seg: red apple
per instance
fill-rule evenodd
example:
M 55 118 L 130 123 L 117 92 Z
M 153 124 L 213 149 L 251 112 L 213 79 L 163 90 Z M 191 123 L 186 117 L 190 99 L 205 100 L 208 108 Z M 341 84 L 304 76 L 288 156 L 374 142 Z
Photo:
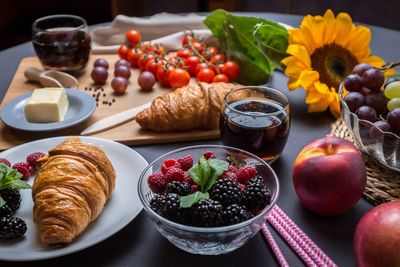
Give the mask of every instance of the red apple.
M 358 201 L 361 197 L 366 185 L 366 169 L 364 161 L 358 149 L 350 142 L 344 139 L 333 137 L 325 137 L 316 140 L 307 145 L 298 155 L 294 164 L 293 179 L 295 191 L 301 203 L 307 208 L 319 214 L 331 216 L 342 214 L 351 209 Z
M 358 266 L 369 267 L 377 266 L 382 267 L 400 267 L 400 201 L 392 201 L 378 206 L 366 213 L 361 219 L 356 227 L 353 245 L 354 249 L 355 258 Z

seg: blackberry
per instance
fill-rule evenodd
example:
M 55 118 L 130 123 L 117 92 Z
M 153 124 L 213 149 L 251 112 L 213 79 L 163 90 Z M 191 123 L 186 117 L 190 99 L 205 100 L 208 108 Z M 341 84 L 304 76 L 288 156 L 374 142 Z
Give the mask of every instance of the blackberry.
M 2 189 L 4 190 L 0 190 L 0 195 L 5 201 L 7 205 L 12 211 L 14 214 L 20 206 L 21 198 L 21 197 L 20 193 L 18 189 Z
M 15 217 L 2 217 L 4 218 L 0 218 L 0 240 L 7 240 L 14 239 L 20 237 L 24 235 L 27 229 L 26 223 L 22 219 Z
M 258 175 L 257 176 L 249 180 L 246 184 L 245 190 L 242 197 L 243 201 L 243 205 L 250 211 L 257 211 L 263 209 L 266 205 L 270 203 L 271 197 L 271 196 L 270 192 L 266 186 L 262 177 Z
M 237 204 L 241 202 L 241 196 L 239 183 L 237 181 L 229 179 L 220 179 L 222 180 L 218 180 L 212 189 L 210 193 L 210 197 L 211 199 L 219 201 L 223 206 L 228 206 L 233 204 Z
M 155 195 L 150 202 L 150 205 L 153 210 L 157 213 L 163 217 L 174 221 L 179 222 L 181 217 L 180 201 L 178 195 L 173 193 L 169 193 L 171 194 L 161 195 Z
M 223 218 L 226 225 L 230 225 L 239 223 L 247 220 L 251 218 L 251 216 L 249 212 L 242 206 L 237 204 L 233 204 L 225 208 L 223 212 Z
M 166 188 L 166 192 L 169 193 L 174 193 L 180 196 L 185 196 L 190 194 L 191 192 L 191 185 L 188 183 L 184 182 L 172 181 L 173 182 L 168 183 Z
M 0 218 L 7 217 L 9 217 L 15 213 L 9 208 L 7 204 L 6 204 L 1 207 L 0 208 Z
M 218 201 L 210 199 L 204 199 L 195 204 L 190 208 L 186 209 L 185 214 L 185 223 L 190 225 L 204 227 L 212 227 L 219 226 L 223 225 L 223 220 L 222 215 L 223 207 Z

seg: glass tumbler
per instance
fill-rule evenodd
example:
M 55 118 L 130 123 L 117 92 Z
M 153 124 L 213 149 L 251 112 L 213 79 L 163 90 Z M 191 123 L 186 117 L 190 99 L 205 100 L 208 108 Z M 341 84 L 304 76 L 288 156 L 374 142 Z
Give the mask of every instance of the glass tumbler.
M 87 65 L 89 59 L 91 47 L 91 40 L 85 19 L 72 15 L 53 15 L 40 18 L 33 23 L 32 30 L 32 42 L 35 51 L 44 68 L 49 69 L 63 71 L 77 75 L 81 74 Z
M 225 105 L 221 114 L 220 127 L 221 137 L 223 145 L 239 148 L 254 154 L 268 162 L 271 163 L 277 159 L 283 150 L 286 144 L 290 127 L 290 111 L 288 99 L 284 94 L 275 89 L 261 86 L 247 86 L 230 91 L 225 97 Z

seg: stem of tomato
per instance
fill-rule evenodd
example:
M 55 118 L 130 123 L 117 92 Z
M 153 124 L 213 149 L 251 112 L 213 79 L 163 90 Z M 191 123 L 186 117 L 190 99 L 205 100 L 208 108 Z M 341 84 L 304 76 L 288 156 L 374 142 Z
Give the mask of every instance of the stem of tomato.
M 203 61 L 204 61 L 209 65 L 213 67 L 217 72 L 217 74 L 220 74 L 220 72 L 218 68 L 219 67 L 209 61 L 202 55 L 199 52 L 193 45 L 190 41 L 188 43 L 190 47 L 197 57 L 198 56 Z

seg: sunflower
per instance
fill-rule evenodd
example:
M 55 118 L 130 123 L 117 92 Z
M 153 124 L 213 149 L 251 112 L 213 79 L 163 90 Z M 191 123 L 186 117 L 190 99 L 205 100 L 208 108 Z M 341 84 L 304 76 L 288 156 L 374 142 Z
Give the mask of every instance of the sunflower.
M 299 28 L 289 29 L 289 35 L 287 53 L 289 56 L 283 59 L 282 63 L 286 66 L 285 73 L 289 78 L 288 87 L 291 91 L 302 86 L 306 91 L 306 103 L 310 112 L 320 112 L 329 109 L 334 116 L 338 117 L 340 113 L 340 109 L 338 95 L 338 89 L 341 82 L 345 77 L 351 73 L 355 65 L 362 62 L 366 62 L 376 67 L 383 65 L 384 61 L 379 57 L 375 56 L 371 56 L 369 45 L 371 38 L 371 33 L 368 27 L 354 25 L 350 16 L 346 13 L 339 13 L 336 18 L 331 10 L 327 10 L 323 17 L 309 15 L 304 18 Z

